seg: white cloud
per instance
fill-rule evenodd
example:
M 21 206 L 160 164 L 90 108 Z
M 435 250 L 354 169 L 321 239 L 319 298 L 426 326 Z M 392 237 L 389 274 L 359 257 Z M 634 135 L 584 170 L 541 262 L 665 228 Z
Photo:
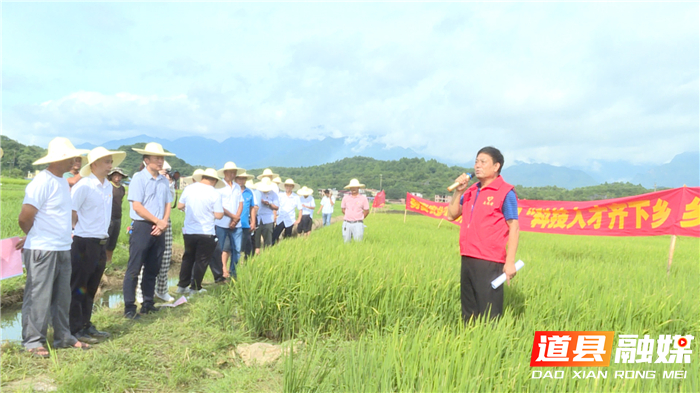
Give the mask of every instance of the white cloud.
M 10 39 L 5 58 L 11 84 L 3 89 L 3 133 L 21 140 L 29 134 L 44 142 L 59 134 L 94 143 L 145 133 L 172 139 L 195 134 L 219 140 L 247 135 L 317 138 L 328 135 L 403 147 L 456 162 L 470 163 L 479 147 L 492 144 L 504 150 L 507 160 L 572 165 L 604 160 L 659 163 L 698 146 L 699 68 L 697 4 L 523 4 L 355 4 L 254 5 L 208 4 L 196 7 L 180 4 L 137 7 L 118 5 L 118 18 L 130 21 L 124 30 L 104 27 L 113 46 L 106 51 L 98 47 L 100 32 L 90 23 L 83 25 L 71 18 L 77 30 L 96 34 L 95 44 L 83 39 L 80 45 L 90 54 L 79 67 L 68 57 L 56 62 L 56 69 L 31 68 L 29 76 L 19 72 L 27 64 L 44 64 L 42 45 L 51 48 L 51 56 L 73 52 L 62 35 L 36 37 L 20 46 Z M 22 32 L 16 5 L 9 6 L 7 31 Z M 21 81 L 54 80 L 42 88 L 23 89 Z M 59 26 L 64 19 L 59 17 L 41 21 Z

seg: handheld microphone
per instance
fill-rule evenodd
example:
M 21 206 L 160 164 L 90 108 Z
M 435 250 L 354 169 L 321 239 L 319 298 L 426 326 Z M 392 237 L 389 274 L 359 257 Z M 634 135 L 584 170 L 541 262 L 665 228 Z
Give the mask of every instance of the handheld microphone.
M 455 182 L 446 189 L 451 192 L 462 183 L 456 182 Z M 471 179 L 476 175 L 472 172 L 467 174 L 468 178 Z

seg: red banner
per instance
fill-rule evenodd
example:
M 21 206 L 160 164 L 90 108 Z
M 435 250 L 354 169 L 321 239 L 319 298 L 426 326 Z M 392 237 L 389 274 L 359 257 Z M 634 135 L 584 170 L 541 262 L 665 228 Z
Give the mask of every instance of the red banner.
M 521 230 L 534 232 L 579 235 L 610 236 L 643 236 L 674 235 L 700 237 L 700 187 L 684 187 L 630 197 L 593 201 L 552 201 L 518 200 L 518 211 Z M 446 203 L 432 202 L 407 194 L 406 209 L 437 218 L 446 218 Z
M 383 190 L 381 191 L 375 195 L 373 202 L 372 207 L 376 208 L 380 208 L 385 206 L 385 198 L 386 200 L 385 191 Z
M 447 219 L 447 210 L 448 203 L 433 202 L 415 196 L 407 192 L 406 199 L 406 210 L 416 212 L 430 217 L 442 219 Z M 461 217 L 452 222 L 458 225 L 461 223 Z

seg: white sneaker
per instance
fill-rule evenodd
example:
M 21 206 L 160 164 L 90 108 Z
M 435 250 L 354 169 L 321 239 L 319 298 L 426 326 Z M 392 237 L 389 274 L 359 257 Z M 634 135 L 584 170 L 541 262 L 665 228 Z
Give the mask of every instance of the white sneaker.
M 191 293 L 191 291 L 189 287 L 179 287 L 178 285 L 176 292 L 176 293 L 180 294 L 184 294 L 186 295 Z
M 165 294 L 160 294 L 156 292 L 155 295 L 157 297 L 166 302 L 172 302 L 176 299 L 170 295 L 170 294 L 166 292 Z
M 200 293 L 198 294 L 206 293 L 207 291 L 206 289 L 202 288 L 201 289 L 197 291 L 195 290 L 192 291 L 192 293 Z
M 140 304 L 143 304 L 143 296 L 141 294 L 137 294 L 136 297 L 136 302 Z

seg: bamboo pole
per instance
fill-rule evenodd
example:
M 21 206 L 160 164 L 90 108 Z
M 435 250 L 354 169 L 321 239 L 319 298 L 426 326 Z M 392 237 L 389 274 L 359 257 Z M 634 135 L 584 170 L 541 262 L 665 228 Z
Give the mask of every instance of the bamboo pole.
M 671 275 L 670 274 L 670 270 L 672 262 L 673 254 L 675 249 L 676 239 L 676 235 L 671 235 L 671 240 L 669 254 L 667 269 L 667 276 Z
M 406 221 L 407 210 L 405 206 L 404 217 L 404 224 Z
M 441 225 L 444 220 L 445 219 L 441 219 L 439 225 L 438 223 L 438 227 L 439 229 Z

